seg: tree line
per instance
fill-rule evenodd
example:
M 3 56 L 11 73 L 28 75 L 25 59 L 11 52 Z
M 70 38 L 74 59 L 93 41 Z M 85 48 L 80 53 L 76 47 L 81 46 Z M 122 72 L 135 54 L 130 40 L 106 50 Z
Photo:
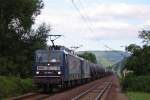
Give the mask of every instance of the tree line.
M 78 56 L 87 60 L 93 63 L 97 63 L 97 62 L 95 54 L 94 54 L 90 52 L 85 52 L 82 54 L 78 54 Z
M 44 23 L 40 23 L 42 24 L 37 27 L 39 28 L 35 28 L 31 27 L 35 24 L 35 18 L 40 14 L 41 10 L 44 6 L 44 4 L 42 0 L 0 0 L 0 75 L 12 76 L 11 75 L 22 77 L 31 77 L 32 73 L 32 67 L 34 59 L 34 51 L 39 48 L 44 48 L 46 47 L 46 43 L 49 31 L 51 30 L 49 26 Z
M 139 37 L 143 40 L 144 45 L 142 46 L 137 45 L 135 44 L 131 44 L 127 47 L 126 48 L 127 51 L 130 52 L 131 55 L 128 57 L 125 63 L 125 68 L 128 70 L 132 71 L 132 73 L 128 73 L 127 76 L 122 79 L 122 86 L 125 91 L 130 91 L 134 92 L 132 91 L 141 92 L 149 92 L 150 94 L 150 31 L 148 30 L 142 30 L 144 31 L 140 31 Z
M 126 62 L 125 64 L 125 68 L 129 69 L 127 70 L 132 70 L 135 75 L 150 75 L 150 31 L 148 30 L 142 30 L 144 31 L 140 31 L 139 38 L 141 38 L 143 41 L 144 45 L 142 46 L 141 46 L 134 44 L 130 44 L 127 48 L 126 46 L 126 51 L 130 52 L 131 56 L 128 57 Z

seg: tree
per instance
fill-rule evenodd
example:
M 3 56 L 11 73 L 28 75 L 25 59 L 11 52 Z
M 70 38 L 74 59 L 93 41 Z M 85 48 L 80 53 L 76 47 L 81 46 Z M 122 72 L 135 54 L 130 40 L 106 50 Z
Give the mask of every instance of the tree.
M 150 57 L 149 59 L 150 55 L 150 52 L 149 54 L 150 50 L 150 46 L 144 46 L 141 50 L 137 51 L 134 51 L 132 55 L 128 58 L 125 65 L 127 69 L 135 71 L 134 72 L 134 74 L 139 75 L 150 75 Z
M 129 46 L 125 48 L 126 51 L 131 53 L 135 53 L 133 52 L 137 51 L 141 50 L 141 47 L 135 44 L 130 44 Z
M 27 34 L 30 32 L 31 28 L 31 27 L 34 23 L 35 19 L 36 16 L 40 14 L 40 10 L 43 6 L 43 2 L 40 0 L 0 0 L 0 46 L 1 54 L 5 55 L 9 55 L 4 53 L 9 53 L 4 51 L 7 51 L 9 49 L 13 49 L 14 46 L 16 46 L 16 42 L 18 42 L 18 44 L 20 40 L 27 37 L 30 37 L 30 34 Z M 17 49 L 13 50 L 16 51 L 16 50 Z
M 150 45 L 150 31 L 148 30 L 143 30 L 141 31 L 140 32 L 139 37 L 144 40 L 142 41 L 147 44 L 145 45 Z
M 81 57 L 94 63 L 97 63 L 96 57 L 93 53 L 87 52 L 83 52 L 85 53 L 78 55 Z
M 49 26 L 48 26 L 45 24 L 40 25 L 37 29 L 32 29 L 32 25 L 34 24 L 36 16 L 38 16 L 40 14 L 40 10 L 42 9 L 44 5 L 42 1 L 43 0 L 0 0 L 0 53 L 0 75 L 14 75 L 24 77 L 31 76 L 32 72 L 31 74 L 32 69 L 34 49 L 35 50 L 39 48 L 43 48 L 46 47 L 46 43 L 47 35 L 50 30 Z
M 150 40 L 149 33 L 148 31 L 142 31 L 139 35 L 139 37 L 143 39 L 143 42 L 147 42 L 145 43 L 147 44 L 142 47 L 139 46 L 135 44 L 132 44 L 127 47 L 126 48 L 127 51 L 130 52 L 131 52 L 131 56 L 128 57 L 126 62 L 125 67 L 129 70 L 131 70 L 135 73 L 133 74 L 140 75 L 150 75 L 150 48 L 149 44 Z
M 47 46 L 47 44 L 46 44 L 49 31 L 50 31 L 50 27 L 47 25 L 43 23 L 43 24 L 40 25 L 37 29 L 33 29 L 30 34 L 32 35 L 28 38 L 24 39 L 25 43 L 24 41 L 24 49 L 22 50 L 23 56 L 21 57 L 26 57 L 27 59 L 22 60 L 22 66 L 23 65 L 22 67 L 18 66 L 20 68 L 21 68 L 19 72 L 20 72 L 19 75 L 24 76 L 30 76 L 31 78 L 32 70 L 32 66 L 34 62 L 34 51 L 37 49 L 42 48 L 46 48 Z M 24 63 L 24 62 L 29 62 L 25 64 Z M 21 64 L 21 63 L 19 60 L 20 64 Z

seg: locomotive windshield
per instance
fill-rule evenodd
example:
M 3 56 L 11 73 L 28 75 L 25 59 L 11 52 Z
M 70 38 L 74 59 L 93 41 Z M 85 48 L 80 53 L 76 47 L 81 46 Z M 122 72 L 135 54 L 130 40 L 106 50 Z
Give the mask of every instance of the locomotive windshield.
M 50 63 L 60 62 L 60 57 L 61 59 L 60 55 L 60 51 L 53 50 L 47 51 L 49 50 L 37 50 L 36 53 L 36 62 L 40 63 L 45 62 L 52 62 Z
M 42 63 L 40 62 L 48 62 L 48 51 L 44 50 L 37 50 L 36 53 L 36 62 Z
M 50 54 L 50 62 L 60 62 L 60 51 L 51 51 Z

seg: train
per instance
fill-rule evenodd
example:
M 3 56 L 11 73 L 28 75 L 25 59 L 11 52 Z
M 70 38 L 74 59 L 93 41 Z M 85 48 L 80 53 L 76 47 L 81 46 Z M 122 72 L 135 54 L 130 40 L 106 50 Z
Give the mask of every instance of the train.
M 59 46 L 55 45 L 56 46 L 50 46 L 49 48 L 43 49 L 39 49 L 35 51 L 35 62 L 33 68 L 33 73 L 34 77 L 33 79 L 34 85 L 40 88 L 44 89 L 45 92 L 47 89 L 52 89 L 53 87 L 60 86 L 64 88 L 75 86 L 79 84 L 87 83 L 87 82 L 101 78 L 108 75 L 112 74 L 112 72 L 111 71 L 107 71 L 103 66 L 99 64 L 95 64 L 78 56 L 71 50 L 63 46 Z

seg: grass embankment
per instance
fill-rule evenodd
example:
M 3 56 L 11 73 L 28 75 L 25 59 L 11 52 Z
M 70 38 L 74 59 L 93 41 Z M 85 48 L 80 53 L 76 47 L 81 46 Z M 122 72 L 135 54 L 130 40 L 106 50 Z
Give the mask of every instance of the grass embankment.
M 33 89 L 32 84 L 32 79 L 27 78 L 29 79 L 23 79 L 15 77 L 0 76 L 0 100 L 7 97 L 17 96 L 18 95 L 23 94 L 32 90 Z
M 124 91 L 129 98 L 129 100 L 150 100 L 150 78 L 149 74 L 148 76 L 136 76 L 132 74 L 129 74 L 129 75 L 122 79 L 121 82 L 123 91 Z
M 129 100 L 150 100 L 150 93 L 146 93 L 138 92 L 127 92 L 126 94 L 129 98 Z
M 123 79 L 121 83 L 124 91 L 139 92 L 145 92 L 146 94 L 146 92 L 149 93 L 150 93 L 150 76 L 141 76 L 129 75 L 127 76 Z

